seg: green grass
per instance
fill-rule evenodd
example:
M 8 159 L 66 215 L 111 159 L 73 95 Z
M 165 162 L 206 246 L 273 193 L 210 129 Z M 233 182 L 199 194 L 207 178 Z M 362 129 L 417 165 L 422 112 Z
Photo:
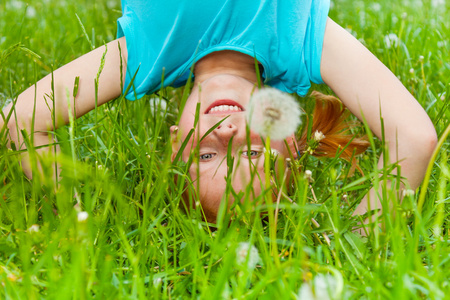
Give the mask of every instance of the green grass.
M 18 152 L 7 149 L 4 136 L 0 134 L 0 299 L 73 298 L 77 299 L 218 298 L 295 298 L 301 288 L 318 281 L 318 274 L 329 274 L 335 281 L 331 292 L 344 299 L 444 299 L 450 292 L 450 204 L 449 141 L 444 141 L 431 170 L 428 184 L 379 219 L 386 224 L 386 230 L 363 237 L 350 232 L 355 222 L 351 217 L 351 208 L 373 184 L 380 143 L 360 158 L 359 163 L 366 176 L 350 173 L 350 165 L 342 160 L 306 158 L 301 164 L 311 171 L 314 180 L 310 185 L 301 172 L 294 171 L 293 188 L 287 193 L 297 204 L 281 199 L 276 237 L 270 232 L 267 220 L 258 213 L 268 208 L 263 205 L 256 207 L 256 213 L 243 213 L 245 206 L 235 206 L 233 217 L 224 212 L 216 225 L 203 223 L 199 209 L 188 215 L 179 207 L 187 168 L 181 163 L 172 165 L 170 161 L 169 126 L 177 121 L 177 109 L 184 91 L 168 89 L 133 103 L 119 99 L 57 131 L 63 154 L 56 162 L 64 169 L 56 194 L 52 178 L 28 180 L 21 171 Z M 441 136 L 450 123 L 450 18 L 450 2 L 430 1 L 368 1 L 334 0 L 330 16 L 354 34 L 394 72 L 424 107 Z M 52 1 L 36 0 L 26 9 L 26 2 L 8 0 L 0 2 L 0 104 L 15 97 L 38 79 L 91 49 L 113 39 L 116 31 L 115 21 L 120 15 L 120 1 Z M 236 251 L 242 242 L 249 242 L 257 248 L 260 257 L 254 269 L 238 261 Z M 385 190 L 384 203 L 398 203 L 395 191 Z M 385 37 L 394 33 L 400 40 L 388 47 Z M 422 212 L 416 208 L 420 192 L 426 195 Z M 85 221 L 74 206 L 78 200 L 88 216 Z M 311 101 L 299 100 L 306 110 L 311 112 Z M 50 169 L 54 162 L 43 159 L 44 169 Z M 89 43 L 78 20 L 77 14 L 89 37 Z M 162 98 L 167 107 L 156 105 Z M 321 225 L 315 226 L 312 218 Z

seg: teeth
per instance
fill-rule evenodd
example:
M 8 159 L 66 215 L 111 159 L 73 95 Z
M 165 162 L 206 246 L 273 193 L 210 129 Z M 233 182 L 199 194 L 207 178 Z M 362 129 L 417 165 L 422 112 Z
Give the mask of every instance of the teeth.
M 211 113 L 216 112 L 236 111 L 241 111 L 241 110 L 238 106 L 224 105 L 214 106 L 209 112 Z

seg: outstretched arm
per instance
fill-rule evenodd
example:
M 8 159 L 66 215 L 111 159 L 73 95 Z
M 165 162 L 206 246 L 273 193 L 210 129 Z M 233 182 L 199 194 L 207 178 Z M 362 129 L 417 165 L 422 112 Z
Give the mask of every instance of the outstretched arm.
M 29 136 L 34 135 L 34 146 L 39 146 L 49 144 L 49 136 L 48 132 L 68 123 L 69 119 L 69 101 L 72 115 L 81 116 L 95 108 L 95 80 L 104 54 L 107 49 L 104 61 L 104 67 L 98 82 L 98 94 L 97 105 L 101 105 L 121 95 L 121 78 L 120 65 L 122 60 L 124 77 L 125 75 L 127 56 L 126 39 L 122 37 L 96 49 L 67 64 L 53 72 L 53 81 L 54 93 L 53 98 L 54 106 L 48 95 L 52 95 L 52 73 L 45 77 L 19 95 L 14 107 L 12 103 L 4 108 L 3 112 L 6 117 L 13 108 L 14 110 L 8 122 L 10 141 L 14 142 L 17 148 L 24 148 L 23 140 L 20 131 L 25 129 Z M 75 100 L 72 96 L 76 77 L 80 77 L 78 91 Z M 55 109 L 54 115 L 56 122 L 54 127 L 52 120 L 52 111 L 53 105 Z M 5 120 L 0 116 L 0 131 L 4 126 Z M 31 172 L 26 166 L 23 171 L 31 178 Z M 33 119 L 33 109 L 36 113 Z M 39 151 L 49 151 L 44 148 Z M 34 126 L 31 125 L 34 118 Z M 121 49 L 120 57 L 119 44 Z M 68 100 L 68 93 L 71 98 Z
M 425 111 L 391 71 L 383 64 L 377 58 L 349 33 L 330 19 L 327 20 L 321 64 L 321 72 L 323 80 L 336 94 L 350 111 L 361 120 L 364 118 L 375 135 L 381 139 L 382 133 L 380 118 L 383 117 L 386 143 L 388 147 L 390 163 L 399 162 L 401 169 L 401 175 L 407 179 L 407 185 L 413 189 L 419 186 L 424 176 L 429 160 L 437 142 L 436 132 L 431 121 Z M 370 205 L 366 196 L 356 210 L 354 214 L 364 214 Z M 380 208 L 379 201 L 372 190 L 369 197 L 371 209 Z M 383 166 L 381 158 L 378 166 Z

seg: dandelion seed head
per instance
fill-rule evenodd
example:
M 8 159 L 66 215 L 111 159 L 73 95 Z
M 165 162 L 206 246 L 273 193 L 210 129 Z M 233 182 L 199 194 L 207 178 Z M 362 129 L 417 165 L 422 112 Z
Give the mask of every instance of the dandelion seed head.
M 238 265 L 243 266 L 246 262 L 248 258 L 247 266 L 246 266 L 249 270 L 253 270 L 260 261 L 260 258 L 259 253 L 256 247 L 247 242 L 240 242 L 236 250 L 236 261 Z
M 269 137 L 275 140 L 282 140 L 293 134 L 300 124 L 300 116 L 301 112 L 297 103 L 293 97 L 274 88 L 264 88 L 253 95 L 246 110 L 247 111 L 246 118 L 252 130 L 264 138 Z

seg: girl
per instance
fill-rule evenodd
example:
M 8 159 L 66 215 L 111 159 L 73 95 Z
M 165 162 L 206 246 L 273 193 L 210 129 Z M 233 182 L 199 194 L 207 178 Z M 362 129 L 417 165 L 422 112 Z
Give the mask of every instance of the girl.
M 390 154 L 390 163 L 399 162 L 406 185 L 414 190 L 420 184 L 429 159 L 436 144 L 436 133 L 429 118 L 413 97 L 390 71 L 351 35 L 328 17 L 329 0 L 283 0 L 251 1 L 231 0 L 209 1 L 189 1 L 170 0 L 164 1 L 122 0 L 123 15 L 118 21 L 118 39 L 85 55 L 55 71 L 53 77 L 55 107 L 58 118 L 56 128 L 68 122 L 70 112 L 79 117 L 95 108 L 95 80 L 103 57 L 104 67 L 98 82 L 98 106 L 124 94 L 128 100 L 135 100 L 156 91 L 164 85 L 181 86 L 188 80 L 190 68 L 195 63 L 193 89 L 182 112 L 178 126 L 171 127 L 175 154 L 193 126 L 197 103 L 200 103 L 199 135 L 193 137 L 194 142 L 225 116 L 230 116 L 200 144 L 199 170 L 191 171 L 191 177 L 200 174 L 199 195 L 208 220 L 214 220 L 223 192 L 226 163 L 220 163 L 225 158 L 229 140 L 233 137 L 232 147 L 235 155 L 245 144 L 245 126 L 244 111 L 256 84 L 255 59 L 260 65 L 264 83 L 286 92 L 304 95 L 308 92 L 311 82 L 327 84 L 354 115 L 367 123 L 376 136 L 382 137 L 380 117 L 384 120 L 384 135 Z M 52 92 L 52 76 L 49 75 L 22 93 L 15 104 L 16 118 L 10 118 L 7 123 L 11 140 L 21 146 L 21 137 L 17 135 L 18 129 L 33 130 L 35 146 L 48 144 L 48 130 L 54 130 L 51 115 L 44 98 Z M 356 215 L 381 206 L 372 191 L 355 210 Z M 288 138 L 289 149 L 285 149 L 283 141 L 275 141 L 272 146 L 286 156 L 289 151 L 295 153 L 295 140 Z M 242 173 L 233 180 L 234 187 L 237 191 L 247 182 L 248 174 Z M 247 149 L 243 153 L 249 157 L 258 152 L 258 136 L 252 133 L 250 137 L 255 149 Z M 78 92 L 74 100 L 68 105 L 66 93 L 73 90 L 75 78 L 79 78 Z M 186 160 L 191 148 L 187 147 L 181 155 Z M 10 104 L 3 112 L 6 116 L 12 108 Z M 32 124 L 35 98 L 36 102 L 34 124 Z

